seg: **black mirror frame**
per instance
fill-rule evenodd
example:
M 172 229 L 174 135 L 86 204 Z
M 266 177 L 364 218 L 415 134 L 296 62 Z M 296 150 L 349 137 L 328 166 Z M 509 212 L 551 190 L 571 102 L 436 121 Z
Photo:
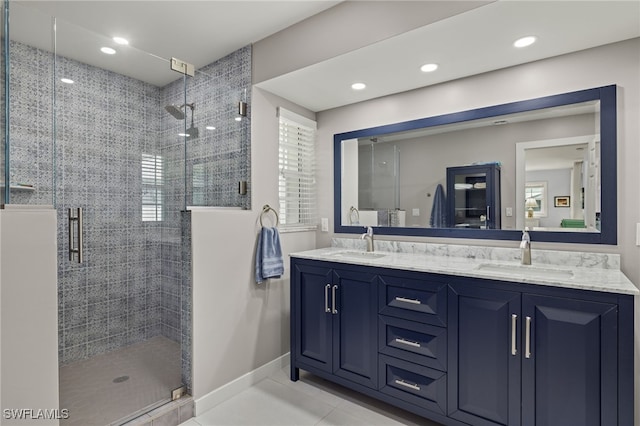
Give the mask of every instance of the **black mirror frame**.
M 542 231 L 531 231 L 531 240 L 548 242 L 617 245 L 617 239 L 617 113 L 617 85 L 600 87 L 487 107 L 358 130 L 334 135 L 334 233 L 362 233 L 363 226 L 347 226 L 341 224 L 341 144 L 343 140 L 375 136 L 479 119 L 591 101 L 600 101 L 601 167 L 601 233 Z M 376 234 L 385 235 L 506 240 L 517 240 L 521 238 L 522 230 L 493 230 L 442 228 L 386 227 L 375 227 Z

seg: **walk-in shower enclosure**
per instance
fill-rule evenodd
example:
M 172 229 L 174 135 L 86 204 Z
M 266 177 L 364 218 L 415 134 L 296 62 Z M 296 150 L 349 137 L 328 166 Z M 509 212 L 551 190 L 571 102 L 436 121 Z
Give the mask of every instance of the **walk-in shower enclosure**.
M 2 139 L 0 169 L 2 189 L 0 204 L 48 207 L 55 209 L 57 222 L 58 363 L 60 368 L 60 408 L 70 409 L 69 419 L 62 419 L 60 424 L 82 424 L 74 413 L 82 393 L 64 386 L 77 387 L 69 377 L 80 374 L 73 366 L 100 366 L 100 360 L 122 359 L 123 366 L 134 364 L 125 359 L 146 346 L 168 362 L 159 377 L 146 377 L 141 381 L 160 389 L 151 401 L 140 399 L 138 406 L 128 408 L 126 413 L 104 414 L 105 424 L 143 412 L 146 408 L 169 400 L 171 388 L 191 387 L 191 327 L 190 206 L 216 206 L 249 208 L 250 194 L 238 194 L 239 182 L 250 181 L 250 114 L 239 115 L 238 103 L 250 104 L 251 47 L 243 48 L 202 68 L 192 77 L 170 70 L 170 59 L 136 48 L 134 39 L 127 46 L 115 43 L 109 34 L 101 34 L 45 14 L 27 2 L 4 1 L 2 36 Z M 139 395 L 141 389 L 130 386 L 141 373 L 124 371 L 119 376 L 98 378 L 112 388 L 129 386 Z M 110 47 L 117 52 L 110 56 L 100 52 L 101 47 Z M 111 403 L 96 396 L 96 408 Z M 129 67 L 118 67 L 116 61 L 125 62 Z M 188 62 L 178 51 L 174 56 Z M 148 365 L 161 361 L 145 359 Z M 93 379 L 80 376 L 81 382 Z

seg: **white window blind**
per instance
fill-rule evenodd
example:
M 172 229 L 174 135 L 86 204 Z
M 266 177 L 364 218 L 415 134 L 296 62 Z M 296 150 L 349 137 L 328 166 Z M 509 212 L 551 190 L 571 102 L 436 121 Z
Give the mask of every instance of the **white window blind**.
M 163 159 L 161 156 L 146 154 L 142 154 L 142 221 L 161 221 L 163 218 L 163 195 L 162 191 L 164 177 L 163 172 Z
M 283 108 L 279 108 L 279 203 L 280 223 L 282 227 L 291 228 L 317 225 L 316 210 L 315 152 L 315 146 L 316 122 L 308 119 Z

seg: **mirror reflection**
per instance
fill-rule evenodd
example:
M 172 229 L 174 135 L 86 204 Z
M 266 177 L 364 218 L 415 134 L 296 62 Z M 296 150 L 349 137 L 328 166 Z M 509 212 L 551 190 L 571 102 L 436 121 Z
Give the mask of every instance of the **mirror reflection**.
M 581 232 L 600 232 L 600 100 L 580 103 L 400 132 L 341 140 L 342 171 L 341 182 L 341 224 L 347 226 L 363 225 L 385 227 L 479 229 L 522 229 L 526 226 L 536 231 Z

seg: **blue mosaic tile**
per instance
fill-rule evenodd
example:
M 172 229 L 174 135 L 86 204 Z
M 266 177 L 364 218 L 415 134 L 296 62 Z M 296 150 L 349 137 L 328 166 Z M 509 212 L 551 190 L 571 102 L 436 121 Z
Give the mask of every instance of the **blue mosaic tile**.
M 16 193 L 12 201 L 27 204 L 52 204 L 55 197 L 58 217 L 59 354 L 63 365 L 161 334 L 182 344 L 183 381 L 191 390 L 191 258 L 190 213 L 183 211 L 186 204 L 250 207 L 250 196 L 237 195 L 237 181 L 250 179 L 250 115 L 239 122 L 234 121 L 240 99 L 251 105 L 251 46 L 241 49 L 199 70 L 188 84 L 186 102 L 196 103 L 194 120 L 201 137 L 187 142 L 185 159 L 185 140 L 177 135 L 191 119 L 190 110 L 185 121 L 179 121 L 164 111 L 164 105 L 186 103 L 182 79 L 160 88 L 62 57 L 54 58 L 51 53 L 11 41 L 11 71 L 12 75 L 10 96 L 12 175 L 17 180 L 35 184 L 35 192 Z M 164 217 L 161 223 L 140 221 L 142 185 L 140 161 L 143 153 L 164 157 Z M 68 207 L 83 207 L 85 211 L 85 262 L 81 265 L 68 261 L 67 211 Z M 57 74 L 69 76 L 77 82 L 72 86 L 56 85 L 56 134 L 53 133 L 51 75 L 55 65 Z M 203 185 L 193 185 L 195 173 L 202 173 Z M 215 125 L 216 131 L 205 130 L 206 125 Z M 57 159 L 55 169 L 51 161 L 54 151 Z M 185 191 L 185 169 L 190 175 Z

